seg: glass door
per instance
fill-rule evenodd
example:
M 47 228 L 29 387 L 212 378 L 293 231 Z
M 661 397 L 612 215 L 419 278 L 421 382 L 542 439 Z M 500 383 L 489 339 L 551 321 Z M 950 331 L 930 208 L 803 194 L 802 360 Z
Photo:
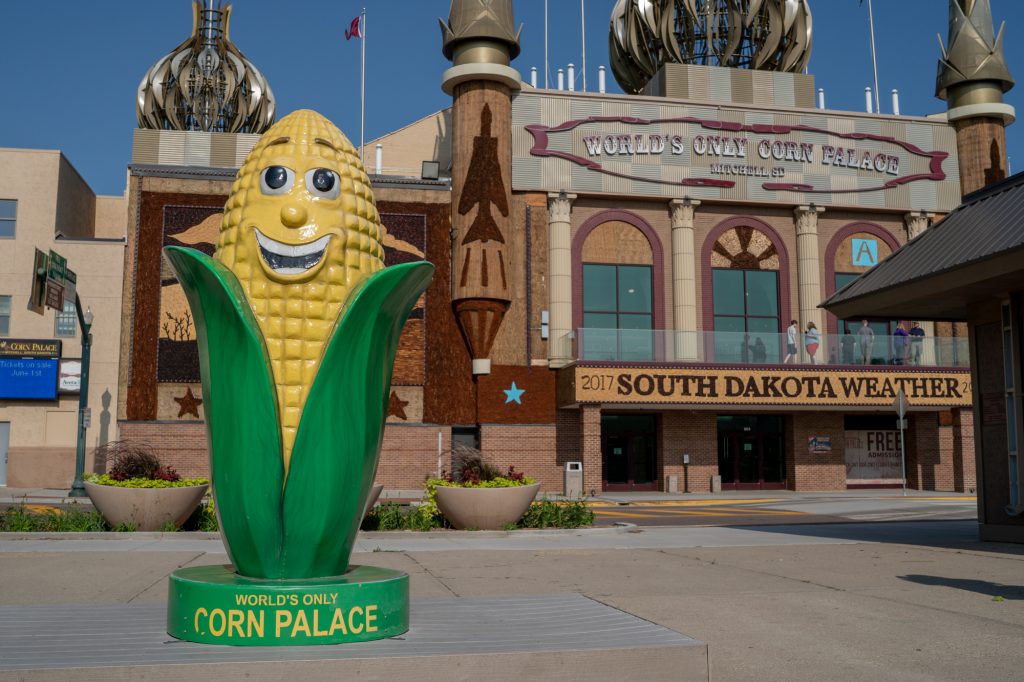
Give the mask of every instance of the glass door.
M 604 481 L 604 490 L 657 490 L 658 484 L 656 473 L 656 419 L 654 415 L 602 415 L 602 446 Z
M 781 418 L 768 416 L 719 416 L 718 424 L 719 473 L 722 479 L 722 488 L 730 490 L 749 490 L 784 489 L 786 484 L 785 454 Z

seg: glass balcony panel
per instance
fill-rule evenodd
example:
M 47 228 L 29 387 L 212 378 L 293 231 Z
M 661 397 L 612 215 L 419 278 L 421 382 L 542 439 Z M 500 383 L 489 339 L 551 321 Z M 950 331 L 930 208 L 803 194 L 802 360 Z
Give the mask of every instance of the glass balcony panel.
M 662 362 L 686 364 L 711 363 L 741 365 L 780 364 L 786 355 L 786 334 L 770 331 L 778 323 L 771 318 L 746 318 L 747 324 L 756 319 L 764 331 L 742 331 L 744 318 L 715 317 L 717 331 L 711 332 L 689 332 L 648 329 L 653 320 L 650 315 L 585 313 L 583 323 L 590 325 L 575 332 L 576 359 L 629 362 Z M 894 356 L 895 338 L 887 335 L 876 336 L 869 347 L 849 335 L 826 334 L 821 336 L 821 347 L 816 355 L 817 365 L 843 365 L 855 367 L 862 364 L 862 353 L 867 353 L 870 367 L 880 369 L 898 366 L 905 369 L 922 368 L 969 368 L 968 338 L 926 337 L 920 341 L 920 354 L 912 344 L 900 359 Z M 797 365 L 810 364 L 807 354 L 802 352 L 796 360 Z

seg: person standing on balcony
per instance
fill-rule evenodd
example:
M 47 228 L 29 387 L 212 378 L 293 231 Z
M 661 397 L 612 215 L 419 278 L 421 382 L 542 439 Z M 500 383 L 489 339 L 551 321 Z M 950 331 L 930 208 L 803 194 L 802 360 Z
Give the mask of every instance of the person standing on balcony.
M 784 360 L 784 364 L 791 364 L 796 362 L 797 358 L 797 347 L 798 325 L 797 321 L 794 318 L 791 322 L 787 330 L 787 354 Z
M 924 330 L 916 320 L 911 323 L 911 329 L 909 333 L 910 337 L 910 358 L 913 365 L 919 366 L 921 361 L 923 346 L 923 341 L 926 334 Z
M 808 354 L 810 364 L 816 364 L 815 354 L 819 346 L 819 333 L 814 322 L 808 322 L 804 340 L 806 350 Z
M 850 365 L 854 364 L 855 347 L 856 341 L 848 325 L 844 323 L 844 334 L 841 340 L 841 348 L 842 364 Z
M 862 326 L 858 331 L 858 343 L 860 344 L 861 356 L 861 364 L 866 365 L 870 365 L 872 361 L 872 349 L 874 341 L 874 333 L 869 324 L 868 320 L 864 319 L 862 322 Z
M 753 362 L 757 364 L 763 364 L 767 362 L 767 348 L 761 338 L 757 337 L 753 345 Z
M 902 322 L 899 322 L 894 333 L 893 346 L 894 352 L 893 365 L 902 365 L 906 363 L 906 359 L 908 348 L 909 335 Z

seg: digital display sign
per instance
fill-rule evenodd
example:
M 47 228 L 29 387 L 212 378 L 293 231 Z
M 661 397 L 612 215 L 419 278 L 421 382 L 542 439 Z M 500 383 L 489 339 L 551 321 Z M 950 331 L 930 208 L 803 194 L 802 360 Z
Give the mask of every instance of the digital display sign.
M 0 399 L 56 399 L 57 391 L 58 359 L 34 359 L 0 358 Z

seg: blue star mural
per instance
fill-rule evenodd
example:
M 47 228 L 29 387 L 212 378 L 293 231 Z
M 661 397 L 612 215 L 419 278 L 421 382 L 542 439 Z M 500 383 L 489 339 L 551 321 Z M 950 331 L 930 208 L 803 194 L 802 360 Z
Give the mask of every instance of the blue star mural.
M 522 389 L 519 389 L 514 381 L 513 381 L 510 389 L 504 389 L 503 391 L 506 395 L 505 405 L 512 402 L 522 405 L 521 396 L 526 392 Z

